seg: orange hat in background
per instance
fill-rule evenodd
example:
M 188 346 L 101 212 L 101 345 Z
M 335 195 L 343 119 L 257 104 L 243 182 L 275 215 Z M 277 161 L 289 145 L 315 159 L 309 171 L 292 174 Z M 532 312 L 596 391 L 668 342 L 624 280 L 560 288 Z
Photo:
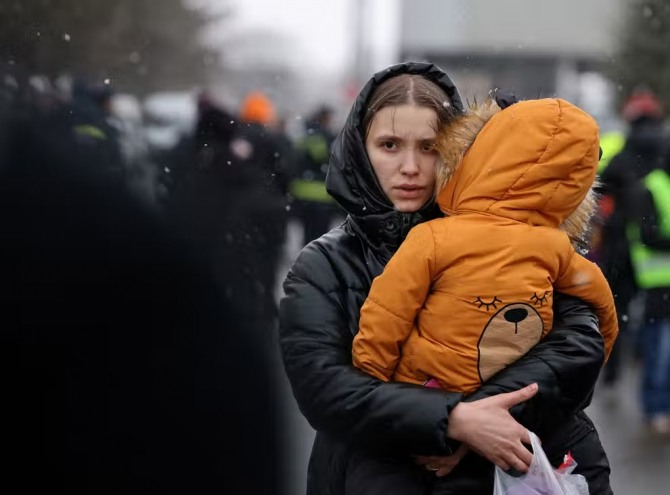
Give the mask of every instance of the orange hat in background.
M 657 97 L 650 91 L 644 90 L 633 93 L 624 103 L 622 109 L 622 117 L 628 122 L 633 122 L 642 117 L 649 117 L 659 119 L 663 118 L 663 112 L 661 103 Z
M 273 124 L 276 119 L 276 114 L 274 106 L 271 100 L 261 92 L 252 92 L 246 96 L 241 106 L 240 117 L 242 121 L 250 123 L 258 123 L 266 125 Z

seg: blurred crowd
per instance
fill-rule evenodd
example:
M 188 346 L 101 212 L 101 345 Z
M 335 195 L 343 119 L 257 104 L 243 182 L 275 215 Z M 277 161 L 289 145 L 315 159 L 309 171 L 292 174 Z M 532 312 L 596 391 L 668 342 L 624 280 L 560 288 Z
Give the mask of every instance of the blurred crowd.
M 165 212 L 170 221 L 196 243 L 201 251 L 201 258 L 209 260 L 225 292 L 247 316 L 249 322 L 257 321 L 262 329 L 272 328 L 276 309 L 275 292 L 279 267 L 283 256 L 289 217 L 301 224 L 304 244 L 328 231 L 337 211 L 335 204 L 326 192 L 325 183 L 330 146 L 334 137 L 330 129 L 331 109 L 325 106 L 316 110 L 313 116 L 306 120 L 303 136 L 295 142 L 288 136 L 271 100 L 261 92 L 251 92 L 241 102 L 237 111 L 228 110 L 207 93 L 201 93 L 197 100 L 197 114 L 194 130 L 182 137 L 175 147 L 163 154 L 162 162 L 169 171 Z M 223 268 L 230 259 L 238 260 L 233 274 Z
M 268 332 L 276 316 L 275 292 L 279 266 L 283 259 L 288 221 L 297 223 L 304 245 L 326 232 L 341 214 L 324 187 L 331 144 L 335 136 L 333 129 L 334 108 L 323 104 L 302 120 L 303 128 L 288 136 L 285 119 L 278 115 L 271 98 L 259 91 L 250 91 L 234 109 L 224 104 L 208 91 L 146 99 L 147 105 L 143 106 L 130 96 L 116 93 L 108 80 L 94 85 L 78 79 L 52 82 L 44 78 L 32 78 L 22 84 L 7 76 L 3 86 L 4 98 L 20 112 L 72 137 L 72 152 L 108 182 L 117 184 L 159 217 L 171 231 L 188 241 L 200 263 L 212 273 L 227 301 L 237 308 L 249 327 Z
M 1 332 L 3 381 L 14 433 L 4 439 L 6 467 L 28 492 L 59 485 L 75 493 L 114 493 L 121 486 L 127 493 L 205 493 L 225 487 L 250 493 L 281 493 L 287 463 L 282 463 L 283 434 L 275 358 L 276 292 L 284 259 L 288 222 L 299 225 L 303 244 L 327 232 L 341 214 L 326 191 L 325 180 L 331 144 L 333 109 L 325 104 L 315 108 L 298 134 L 290 136 L 271 99 L 261 92 L 250 92 L 234 109 L 220 103 L 212 93 L 151 95 L 142 106 L 130 95 L 118 94 L 109 82 L 3 75 L 0 81 L 0 238 L 3 287 L 0 304 L 8 323 Z M 30 469 L 40 469 L 40 477 L 31 476 Z
M 271 170 L 253 168 L 276 153 L 273 147 L 256 156 L 269 138 L 256 124 L 230 127 L 230 118 L 221 123 L 204 100 L 198 130 L 171 155 L 177 175 L 159 196 L 158 167 L 165 167 L 150 150 L 126 145 L 139 137 L 125 127 L 112 112 L 113 92 L 108 84 L 92 85 L 76 80 L 65 90 L 38 80 L 20 80 L 6 76 L 0 85 L 0 268 L 3 273 L 0 296 L 0 359 L 5 425 L 1 457 L 7 485 L 25 494 L 62 488 L 71 493 L 283 493 L 282 432 L 270 328 L 260 326 L 274 315 L 269 301 L 248 296 L 266 293 L 266 266 L 272 265 L 274 250 L 262 251 L 286 218 L 286 206 Z M 230 187 L 226 173 L 234 156 L 240 157 L 236 186 Z M 229 138 L 238 140 L 233 156 L 220 144 Z M 239 286 L 221 284 L 225 274 L 236 278 Z

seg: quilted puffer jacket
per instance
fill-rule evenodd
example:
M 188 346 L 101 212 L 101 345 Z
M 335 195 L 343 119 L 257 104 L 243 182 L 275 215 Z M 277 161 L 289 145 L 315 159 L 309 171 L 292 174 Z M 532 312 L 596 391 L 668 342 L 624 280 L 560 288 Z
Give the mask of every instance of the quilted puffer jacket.
M 584 111 L 566 101 L 554 98 L 519 102 L 502 111 L 480 116 L 471 113 L 441 130 L 437 139 L 439 151 L 443 134 L 450 152 L 468 135 L 473 142 L 456 167 L 455 171 L 437 197 L 438 206 L 449 215 L 415 227 L 373 284 L 360 316 L 359 329 L 353 344 L 353 364 L 379 379 L 421 384 L 434 378 L 444 390 L 469 392 L 532 348 L 552 327 L 554 290 L 585 300 L 595 308 L 608 354 L 619 333 L 614 299 L 607 281 L 596 264 L 577 254 L 570 239 L 582 237 L 596 204 L 591 191 L 598 163 L 598 128 L 595 120 Z

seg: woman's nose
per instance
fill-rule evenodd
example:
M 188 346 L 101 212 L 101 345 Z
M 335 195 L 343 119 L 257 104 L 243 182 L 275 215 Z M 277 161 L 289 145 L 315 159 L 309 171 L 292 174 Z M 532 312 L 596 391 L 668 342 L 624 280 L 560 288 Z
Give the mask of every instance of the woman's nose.
M 419 171 L 419 159 L 420 159 L 418 151 L 413 149 L 410 149 L 405 152 L 401 163 L 400 172 L 406 175 L 416 175 Z

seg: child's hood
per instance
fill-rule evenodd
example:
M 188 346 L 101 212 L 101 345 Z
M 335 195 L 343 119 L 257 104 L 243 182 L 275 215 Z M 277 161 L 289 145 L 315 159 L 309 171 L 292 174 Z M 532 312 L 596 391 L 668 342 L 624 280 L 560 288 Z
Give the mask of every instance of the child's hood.
M 473 211 L 486 212 L 531 224 L 557 227 L 564 223 L 573 212 L 585 207 L 592 208 L 589 193 L 595 178 L 599 154 L 598 126 L 594 119 L 581 109 L 562 99 L 542 99 L 516 103 L 501 111 L 475 112 L 459 119 L 439 133 L 437 145 L 451 177 L 439 193 L 437 200 L 440 207 L 446 213 Z M 587 217 L 593 212 L 583 212 Z

